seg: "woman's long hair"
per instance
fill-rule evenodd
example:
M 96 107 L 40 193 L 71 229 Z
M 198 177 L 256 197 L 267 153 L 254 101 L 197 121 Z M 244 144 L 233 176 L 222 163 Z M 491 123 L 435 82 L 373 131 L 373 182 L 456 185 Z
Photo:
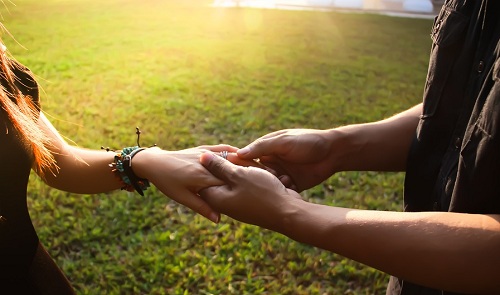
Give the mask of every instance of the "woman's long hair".
M 45 171 L 51 171 L 55 166 L 55 160 L 48 148 L 50 143 L 48 138 L 39 127 L 37 123 L 40 116 L 40 109 L 35 103 L 32 97 L 23 93 L 17 85 L 24 83 L 15 74 L 15 72 L 23 71 L 30 75 L 36 85 L 35 79 L 32 74 L 12 57 L 9 56 L 0 39 L 1 48 L 0 49 L 0 73 L 1 77 L 5 82 L 5 86 L 0 86 L 0 105 L 5 112 L 12 125 L 20 135 L 21 138 L 32 153 L 34 162 L 33 167 L 39 175 L 43 175 Z

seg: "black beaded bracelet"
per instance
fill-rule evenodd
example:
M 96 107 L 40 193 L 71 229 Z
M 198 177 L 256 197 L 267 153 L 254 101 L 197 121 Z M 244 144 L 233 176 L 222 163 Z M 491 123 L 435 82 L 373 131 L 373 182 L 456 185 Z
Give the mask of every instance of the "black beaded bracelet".
M 144 196 L 143 191 L 149 188 L 150 184 L 148 180 L 143 178 L 139 178 L 132 170 L 132 160 L 134 156 L 146 148 L 138 148 L 133 150 L 130 154 L 125 155 L 122 159 L 123 172 L 128 179 L 133 188 L 142 196 Z
M 138 177 L 132 170 L 132 160 L 134 156 L 146 149 L 141 147 L 140 146 L 139 141 L 140 135 L 140 131 L 138 127 L 136 128 L 137 140 L 137 146 L 123 148 L 120 152 L 115 152 L 114 161 L 108 165 L 117 178 L 122 184 L 121 190 L 126 190 L 131 192 L 135 190 L 142 196 L 144 196 L 144 191 L 150 187 L 150 182 L 146 179 Z M 100 147 L 107 151 L 115 151 L 108 148 Z

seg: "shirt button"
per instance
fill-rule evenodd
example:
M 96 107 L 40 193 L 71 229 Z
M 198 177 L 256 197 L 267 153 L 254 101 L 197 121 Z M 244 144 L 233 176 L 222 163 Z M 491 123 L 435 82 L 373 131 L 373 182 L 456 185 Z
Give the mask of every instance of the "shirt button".
M 443 20 L 441 20 L 437 22 L 433 30 L 433 33 L 434 35 L 437 34 L 440 28 L 442 21 Z
M 461 143 L 462 141 L 460 137 L 457 137 L 455 140 L 455 148 L 457 149 L 461 148 Z
M 482 73 L 484 69 L 484 62 L 482 61 L 481 60 L 478 64 L 478 65 L 477 69 L 478 73 Z

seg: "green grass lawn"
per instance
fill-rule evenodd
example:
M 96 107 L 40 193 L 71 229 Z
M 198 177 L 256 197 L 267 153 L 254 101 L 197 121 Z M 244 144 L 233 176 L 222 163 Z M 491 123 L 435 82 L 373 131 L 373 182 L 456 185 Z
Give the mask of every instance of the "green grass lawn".
M 227 143 L 242 146 L 271 131 L 286 128 L 329 128 L 341 125 L 382 119 L 420 102 L 425 77 L 430 40 L 431 20 L 398 18 L 376 15 L 324 12 L 213 8 L 208 1 L 123 0 L 15 0 L 16 6 L 6 3 L 9 12 L 1 6 L 3 22 L 18 42 L 4 34 L 3 38 L 11 52 L 37 74 L 43 88 L 42 105 L 47 115 L 62 134 L 79 146 L 98 149 L 102 146 L 119 148 L 135 144 L 135 126 L 141 126 L 143 146 L 154 142 L 166 149 L 179 149 L 205 144 Z M 73 283 L 79 294 L 384 294 L 388 275 L 337 255 L 295 242 L 281 235 L 223 218 L 219 225 L 215 225 L 163 196 L 154 189 L 148 190 L 145 197 L 124 192 L 98 195 L 74 195 L 50 189 L 33 175 L 29 188 L 29 205 L 31 214 L 42 241 Z M 347 172 L 335 175 L 326 182 L 303 193 L 304 198 L 317 203 L 348 207 L 401 211 L 403 174 L 397 173 Z

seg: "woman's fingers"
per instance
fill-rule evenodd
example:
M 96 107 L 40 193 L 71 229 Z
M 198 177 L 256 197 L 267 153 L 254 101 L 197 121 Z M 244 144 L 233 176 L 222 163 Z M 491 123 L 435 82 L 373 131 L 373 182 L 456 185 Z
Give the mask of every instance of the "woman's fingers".
M 187 207 L 208 219 L 217 224 L 220 220 L 220 214 L 211 208 L 208 203 L 205 202 L 201 197 L 194 193 L 188 190 L 180 191 L 174 194 L 175 196 L 174 200 L 179 203 Z
M 211 151 L 215 153 L 225 151 L 229 152 L 234 153 L 238 150 L 238 148 L 227 144 L 220 144 L 218 145 L 204 145 L 197 147 L 198 149 L 207 150 Z

